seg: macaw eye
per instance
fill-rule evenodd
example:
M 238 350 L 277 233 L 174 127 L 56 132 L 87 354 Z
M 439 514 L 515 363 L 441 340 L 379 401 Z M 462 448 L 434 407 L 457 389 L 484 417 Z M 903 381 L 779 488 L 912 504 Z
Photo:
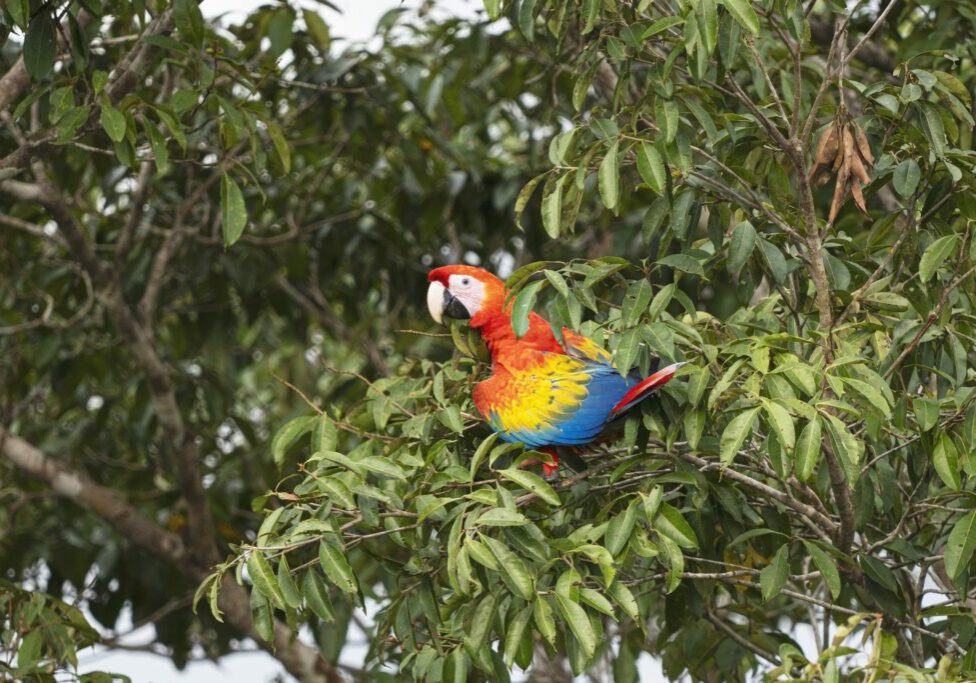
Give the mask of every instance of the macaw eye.
M 470 278 L 464 277 L 461 281 L 462 286 L 467 286 L 471 283 Z

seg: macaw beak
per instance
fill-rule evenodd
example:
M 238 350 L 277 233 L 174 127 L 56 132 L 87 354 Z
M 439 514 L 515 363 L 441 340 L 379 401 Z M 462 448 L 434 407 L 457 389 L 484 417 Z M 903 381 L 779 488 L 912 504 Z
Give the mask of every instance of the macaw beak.
M 462 302 L 453 295 L 444 285 L 437 281 L 432 281 L 428 289 L 427 296 L 427 305 L 429 313 L 436 323 L 442 324 L 444 316 L 459 319 L 469 319 L 471 315 Z

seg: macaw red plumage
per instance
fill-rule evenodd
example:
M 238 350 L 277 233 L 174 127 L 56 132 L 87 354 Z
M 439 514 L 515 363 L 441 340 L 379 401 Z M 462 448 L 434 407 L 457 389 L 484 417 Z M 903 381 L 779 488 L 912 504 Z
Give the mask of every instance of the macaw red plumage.
M 534 312 L 530 313 L 527 332 L 519 339 L 511 326 L 511 302 L 505 303 L 507 289 L 501 280 L 484 269 L 470 266 L 456 265 L 437 268 L 429 273 L 428 307 L 433 318 L 440 323 L 443 316 L 470 319 L 470 326 L 479 331 L 492 357 L 492 375 L 474 387 L 473 398 L 476 408 L 503 440 L 522 443 L 529 447 L 549 452 L 556 459 L 555 446 L 576 446 L 592 442 L 608 424 L 671 379 L 683 362 L 670 365 L 643 379 L 634 370 L 624 377 L 612 367 L 610 354 L 586 337 L 566 328 L 562 329 L 563 344 L 557 340 L 546 320 Z M 556 468 L 546 466 L 547 473 Z

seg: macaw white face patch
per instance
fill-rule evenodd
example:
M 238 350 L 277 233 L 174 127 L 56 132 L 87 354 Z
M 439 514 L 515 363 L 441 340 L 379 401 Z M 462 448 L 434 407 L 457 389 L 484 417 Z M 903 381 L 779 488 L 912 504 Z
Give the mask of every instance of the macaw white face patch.
M 462 303 L 467 310 L 470 316 L 473 316 L 479 311 L 484 300 L 485 292 L 485 284 L 481 281 L 473 276 L 461 274 L 454 274 L 449 277 L 448 284 L 448 289 L 451 294 Z M 428 292 L 428 302 L 430 295 Z

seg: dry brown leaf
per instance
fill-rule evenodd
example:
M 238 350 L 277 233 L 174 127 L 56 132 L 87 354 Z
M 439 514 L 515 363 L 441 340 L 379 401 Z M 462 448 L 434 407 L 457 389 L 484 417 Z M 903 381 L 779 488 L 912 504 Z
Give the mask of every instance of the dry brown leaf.
M 855 203 L 859 209 L 864 215 L 868 216 L 868 211 L 865 204 L 865 201 L 860 182 L 856 177 L 851 182 L 851 193 Z
M 829 178 L 828 168 L 835 158 L 839 144 L 838 129 L 836 119 L 821 136 L 814 157 L 814 162 L 809 172 L 809 179 L 819 185 L 824 184 Z
M 839 173 L 836 182 L 828 218 L 828 223 L 833 223 L 838 214 L 844 198 L 846 183 L 847 179 L 845 175 L 843 179 Z
M 831 224 L 838 215 L 843 202 L 847 184 L 851 174 L 851 159 L 853 155 L 854 139 L 849 128 L 845 126 L 843 136 L 843 141 L 835 161 L 835 166 L 840 162 L 837 175 L 836 183 L 828 219 Z
M 839 145 L 838 150 L 833 163 L 832 168 L 833 173 L 839 172 L 846 158 L 846 154 L 844 145 Z
M 870 175 L 865 168 L 859 153 L 851 154 L 850 161 L 852 175 L 865 185 L 869 184 L 871 181 Z
M 869 144 L 865 134 L 862 129 L 854 124 L 855 126 L 857 137 L 857 148 L 861 156 L 865 161 L 868 168 L 873 167 L 874 158 Z

